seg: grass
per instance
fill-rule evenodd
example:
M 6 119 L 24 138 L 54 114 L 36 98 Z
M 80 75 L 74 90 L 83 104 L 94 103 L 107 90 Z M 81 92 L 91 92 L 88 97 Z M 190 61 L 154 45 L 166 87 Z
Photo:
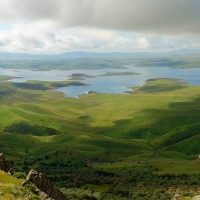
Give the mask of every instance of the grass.
M 164 161 L 164 162 L 159 161 L 151 162 L 144 162 L 132 161 L 129 161 L 125 162 L 119 162 L 107 163 L 99 164 L 97 163 L 92 165 L 92 167 L 96 169 L 109 170 L 128 168 L 135 168 L 140 167 L 153 166 L 159 169 L 157 172 L 153 172 L 156 174 L 162 175 L 163 174 L 198 174 L 200 169 L 200 163 L 180 162 L 180 161 L 176 163 L 172 162 L 171 163 L 169 162 Z
M 4 81 L 12 79 L 14 77 L 4 75 L 0 75 L 0 81 Z
M 52 83 L 43 81 L 34 81 L 27 83 L 31 85 L 40 85 L 40 87 L 34 89 L 19 87 L 10 83 L 2 83 L 0 90 L 5 93 L 0 99 L 0 113 L 1 117 L 0 126 L 2 141 L 0 145 L 0 151 L 8 153 L 11 158 L 14 153 L 29 159 L 30 154 L 36 158 L 38 157 L 43 158 L 47 155 L 52 155 L 58 150 L 57 156 L 64 160 L 65 156 L 60 152 L 67 149 L 67 153 L 74 152 L 69 158 L 73 160 L 80 159 L 98 159 L 102 161 L 129 160 L 152 160 L 159 161 L 190 160 L 198 156 L 200 150 L 197 144 L 199 140 L 200 108 L 199 98 L 200 94 L 199 86 L 191 86 L 174 79 L 157 79 L 153 80 L 149 80 L 145 86 L 134 88 L 134 93 L 128 95 L 118 94 L 95 94 L 81 95 L 80 99 L 76 99 L 64 97 L 59 93 L 42 89 L 52 87 Z M 57 82 L 54 85 L 66 84 Z M 50 161 L 56 160 L 55 156 Z M 8 147 L 12 144 L 13 149 Z
M 50 91 L 52 83 L 48 82 L 29 82 L 29 88 L 16 86 L 10 83 L 1 82 L 0 91 L 1 95 L 0 102 L 0 152 L 4 152 L 8 160 L 12 162 L 14 167 L 21 171 L 26 171 L 31 168 L 36 168 L 42 170 L 48 170 L 49 173 L 62 175 L 67 170 L 71 167 L 77 168 L 91 163 L 92 168 L 107 171 L 129 169 L 138 169 L 152 166 L 158 169 L 158 171 L 153 172 L 158 175 L 169 174 L 198 174 L 200 167 L 198 157 L 200 150 L 199 146 L 200 138 L 199 130 L 200 126 L 200 93 L 199 86 L 191 86 L 174 79 L 156 79 L 148 81 L 146 85 L 135 88 L 133 93 L 127 95 L 119 94 L 95 94 L 81 95 L 79 99 L 68 98 L 63 96 L 57 92 Z M 101 192 L 108 189 L 108 185 L 95 186 L 95 190 Z M 8 185 L 8 188 L 13 188 L 13 185 Z M 54 85 L 62 84 L 58 82 Z
M 25 180 L 19 179 L 17 179 L 0 170 L 0 192 L 2 192 L 1 196 L 0 194 L 0 199 L 3 200 L 8 200 L 19 199 L 24 200 L 28 198 L 24 195 L 28 193 L 31 197 L 31 199 L 39 200 L 39 197 L 35 195 L 29 190 L 21 186 L 21 183 Z

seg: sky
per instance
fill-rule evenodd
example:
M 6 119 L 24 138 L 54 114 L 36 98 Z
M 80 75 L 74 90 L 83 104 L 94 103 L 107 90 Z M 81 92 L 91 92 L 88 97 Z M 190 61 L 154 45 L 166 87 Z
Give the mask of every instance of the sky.
M 66 52 L 78 51 L 95 52 L 154 52 L 156 53 L 182 49 L 200 49 L 200 0 L 0 0 L 0 52 L 8 52 L 38 54 L 58 54 Z

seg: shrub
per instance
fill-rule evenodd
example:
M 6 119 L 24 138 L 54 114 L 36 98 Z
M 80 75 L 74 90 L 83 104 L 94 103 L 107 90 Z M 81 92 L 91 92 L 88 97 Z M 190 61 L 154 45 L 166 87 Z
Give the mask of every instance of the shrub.
M 26 175 L 22 172 L 17 172 L 12 176 L 18 179 L 26 179 Z

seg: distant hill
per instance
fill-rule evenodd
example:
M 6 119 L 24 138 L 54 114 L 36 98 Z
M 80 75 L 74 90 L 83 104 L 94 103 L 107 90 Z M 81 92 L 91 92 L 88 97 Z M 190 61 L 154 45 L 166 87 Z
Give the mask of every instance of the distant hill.
M 176 54 L 198 54 L 200 53 L 200 49 L 190 49 L 192 50 L 186 49 L 181 49 L 183 50 L 179 50 L 167 52 L 154 53 L 148 52 L 109 52 L 105 53 L 97 52 L 90 52 L 80 51 L 66 52 L 61 54 L 41 55 L 33 55 L 25 53 L 18 53 L 4 52 L 0 52 L 0 58 L 86 58 L 105 57 L 115 57 L 134 56 L 139 56 L 152 55 L 167 54 L 171 55 Z
M 186 49 L 181 49 L 183 50 L 179 50 L 170 52 L 170 54 L 200 54 L 200 49 L 190 49 L 192 50 Z
M 53 58 L 81 58 L 98 57 L 115 57 L 126 56 L 143 55 L 151 55 L 151 53 L 147 52 L 111 52 L 107 53 L 93 52 L 75 51 L 73 52 L 67 52 L 57 55 L 56 54 L 50 55 L 32 55 L 25 53 L 18 53 L 4 52 L 0 52 L 0 58 Z
M 17 58 L 26 57 L 30 57 L 32 56 L 26 53 L 16 53 L 4 52 L 0 52 L 0 58 Z
M 125 56 L 142 55 L 148 55 L 152 53 L 146 52 L 110 52 L 106 53 L 94 52 L 88 52 L 80 51 L 77 51 L 73 52 L 67 52 L 59 55 L 62 57 L 110 57 L 121 56 Z

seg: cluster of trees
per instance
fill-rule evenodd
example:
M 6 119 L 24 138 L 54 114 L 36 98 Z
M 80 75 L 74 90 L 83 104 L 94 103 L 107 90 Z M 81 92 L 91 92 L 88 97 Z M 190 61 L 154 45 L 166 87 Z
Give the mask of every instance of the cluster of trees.
M 48 157 L 43 160 L 39 159 L 33 161 L 26 159 L 21 163 L 24 171 L 29 170 L 27 166 L 37 164 L 38 166 L 37 171 L 43 171 L 47 173 L 52 182 L 59 188 L 71 188 L 71 190 L 63 189 L 68 197 L 71 195 L 70 199 L 89 199 L 93 200 L 98 199 L 98 200 L 105 199 L 120 199 L 124 200 L 133 199 L 146 199 L 150 200 L 159 199 L 171 199 L 176 193 L 180 193 L 186 196 L 195 196 L 200 190 L 199 184 L 200 174 L 158 174 L 159 169 L 149 164 L 127 167 L 112 168 L 111 164 L 106 168 L 104 164 L 101 168 L 94 168 L 89 165 L 88 166 L 86 161 L 76 162 L 72 160 L 67 160 L 65 163 L 62 159 L 55 162 Z M 93 189 L 86 189 L 82 192 L 76 193 L 76 191 L 81 188 L 85 188 L 89 185 L 95 188 L 96 186 L 101 187 L 103 192 L 98 192 Z
M 155 173 L 159 170 L 151 165 L 146 166 L 127 168 L 109 168 L 107 169 L 103 168 L 98 170 L 91 167 L 78 167 L 68 169 L 65 174 L 59 174 L 51 176 L 52 181 L 59 187 L 72 188 L 76 189 L 88 185 L 98 185 L 99 187 L 107 185 L 108 189 L 94 198 L 101 199 L 146 199 L 150 200 L 159 199 L 171 199 L 177 192 L 182 194 L 185 196 L 193 196 L 198 193 L 200 188 L 198 182 L 200 179 L 200 174 L 165 174 L 159 175 Z M 89 197 L 85 199 L 90 199 Z

